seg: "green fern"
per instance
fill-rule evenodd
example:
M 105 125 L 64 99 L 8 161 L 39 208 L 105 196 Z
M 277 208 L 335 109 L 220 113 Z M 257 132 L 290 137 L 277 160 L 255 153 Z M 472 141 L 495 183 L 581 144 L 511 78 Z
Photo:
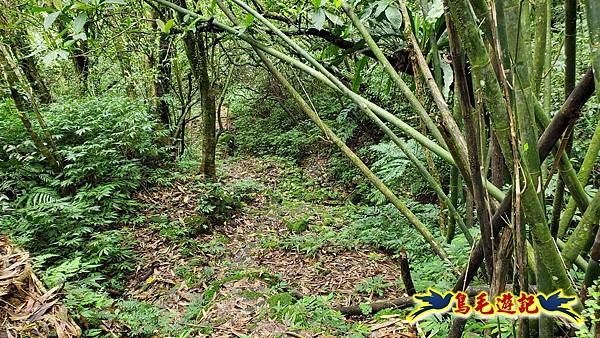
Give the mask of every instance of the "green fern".
M 57 202 L 60 198 L 56 191 L 50 188 L 44 187 L 34 187 L 30 193 L 26 195 L 25 206 L 28 208 L 39 206 L 39 205 Z

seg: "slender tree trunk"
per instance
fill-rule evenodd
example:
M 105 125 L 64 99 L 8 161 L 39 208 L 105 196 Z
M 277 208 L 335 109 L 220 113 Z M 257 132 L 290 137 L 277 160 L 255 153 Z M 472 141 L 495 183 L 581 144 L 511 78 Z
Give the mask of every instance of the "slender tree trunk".
M 39 73 L 36 61 L 31 54 L 30 48 L 24 38 L 25 37 L 24 32 L 19 32 L 20 35 L 15 35 L 13 41 L 14 39 L 13 49 L 19 62 L 19 64 L 23 72 L 34 92 L 39 99 L 41 103 L 46 104 L 50 103 L 52 99 L 48 88 Z
M 0 66 L 5 80 L 9 86 L 11 95 L 15 103 L 19 117 L 39 153 L 46 158 L 50 166 L 55 173 L 61 173 L 63 165 L 60 157 L 58 157 L 54 143 L 39 113 L 35 104 L 33 95 L 30 92 L 26 94 L 34 107 L 40 126 L 44 132 L 45 140 L 36 132 L 26 111 L 27 106 L 19 90 L 20 85 L 25 85 L 19 75 L 16 63 L 12 60 L 9 52 L 2 46 L 0 46 Z M 49 148 L 46 143 L 54 147 Z
M 88 55 L 89 51 L 87 40 L 80 40 L 75 44 L 76 48 L 74 50 L 73 62 L 75 67 L 76 73 L 79 77 L 80 80 L 83 87 L 83 92 L 86 93 L 88 92 L 89 64 L 89 59 Z M 89 23 L 84 24 L 83 32 L 87 34 L 89 33 L 88 31 Z
M 204 33 L 198 30 L 195 34 L 191 31 L 187 31 L 184 36 L 183 40 L 188 60 L 199 88 L 200 96 L 200 102 L 202 114 L 202 156 L 200 172 L 206 179 L 212 180 L 216 179 L 216 167 L 215 163 L 216 151 L 216 112 L 215 93 L 210 80 L 208 71 L 209 63 L 209 54 L 208 47 Z M 180 12 L 180 19 L 184 14 Z M 182 0 L 179 0 L 180 3 L 185 4 Z
M 158 73 L 155 84 L 155 93 L 157 101 L 156 108 L 156 112 L 164 128 L 168 129 L 171 127 L 170 108 L 166 96 L 169 92 L 171 77 L 171 59 L 172 53 L 171 38 L 166 34 L 161 32 L 159 37 L 158 50 L 158 58 L 157 63 Z
M 199 55 L 200 68 L 199 80 L 203 121 L 203 138 L 201 171 L 205 178 L 213 180 L 216 179 L 216 168 L 215 164 L 216 150 L 216 114 L 215 93 L 208 75 L 208 51 L 205 37 L 200 33 L 196 35 Z

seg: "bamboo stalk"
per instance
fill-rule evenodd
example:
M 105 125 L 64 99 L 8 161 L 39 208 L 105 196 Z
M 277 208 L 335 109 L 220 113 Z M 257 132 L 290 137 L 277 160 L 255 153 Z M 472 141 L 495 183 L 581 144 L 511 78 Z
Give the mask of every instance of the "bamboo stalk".
M 211 20 L 211 24 L 217 28 L 233 35 L 261 51 L 287 63 L 308 74 L 332 88 L 346 95 L 358 104 L 361 108 L 365 106 L 370 109 L 379 117 L 391 123 L 411 138 L 430 150 L 452 166 L 456 166 L 450 153 L 440 146 L 423 135 L 406 123 L 389 112 L 370 101 L 350 90 L 350 93 L 339 88 L 322 73 L 292 57 L 260 43 L 255 40 L 247 34 L 241 33 L 236 29 L 221 23 L 215 20 Z M 166 0 L 151 0 L 177 11 L 195 18 L 202 18 L 198 14 L 174 4 Z M 486 186 L 490 194 L 497 200 L 503 200 L 505 195 L 501 190 L 490 182 L 486 180 Z
M 586 185 L 589 179 L 600 149 L 600 121 L 596 127 L 589 145 L 580 168 L 577 177 L 578 180 L 582 186 Z M 571 196 L 564 211 L 561 216 L 557 235 L 559 238 L 564 236 L 569 225 L 575 213 L 577 207 L 575 198 Z
M 465 134 L 468 139 L 473 141 L 468 144 L 468 153 L 471 172 L 471 179 L 473 198 L 477 212 L 478 219 L 480 227 L 481 239 L 488 281 L 493 281 L 494 263 L 493 240 L 494 235 L 491 227 L 489 209 L 487 208 L 486 195 L 482 181 L 481 160 L 479 156 L 478 142 L 479 136 L 475 127 L 475 123 L 469 99 L 469 90 L 467 84 L 466 74 L 462 52 L 455 36 L 456 33 L 451 21 L 448 31 L 455 76 L 455 81 L 461 114 L 463 118 Z
M 419 45 L 414 35 L 409 14 L 403 1 L 399 1 L 400 7 L 404 18 L 405 28 L 405 36 L 408 36 L 412 44 L 415 55 L 420 69 L 429 87 L 434 100 L 441 114 L 443 124 L 443 128 L 447 136 L 449 149 L 454 149 L 455 161 L 460 162 L 460 167 L 469 168 L 467 157 L 468 152 L 466 143 L 448 105 L 445 100 L 433 75 L 431 72 Z M 352 10 L 345 6 L 344 9 L 349 12 L 353 23 L 359 27 L 368 35 L 367 31 Z
M 510 132 L 509 119 L 503 94 L 490 61 L 490 56 L 486 49 L 473 13 L 467 0 L 447 0 L 446 3 L 463 47 L 469 58 L 472 72 L 475 78 L 474 83 L 479 84 L 484 93 L 485 104 L 490 114 L 492 122 L 492 126 L 497 136 L 508 167 L 512 170 L 512 148 L 510 142 Z
M 533 91 L 535 96 L 539 94 L 542 81 L 543 72 L 545 67 L 546 59 L 546 55 L 551 55 L 551 48 L 547 49 L 548 43 L 547 35 L 549 30 L 547 24 L 550 19 L 547 8 L 550 1 L 546 0 L 535 0 L 535 43 L 533 61 L 533 70 L 531 79 L 531 83 L 533 87 Z
M 300 107 L 332 142 L 336 144 L 348 159 L 350 159 L 353 163 L 374 186 L 406 217 L 409 222 L 424 238 L 430 245 L 433 251 L 446 263 L 453 269 L 456 269 L 441 245 L 436 240 L 426 227 L 404 204 L 360 159 L 320 118 L 318 115 L 292 86 L 287 80 L 273 65 L 266 57 L 263 53 L 257 50 L 260 58 L 274 76 L 285 88 Z
M 332 142 L 336 144 L 340 149 L 378 190 L 406 217 L 409 222 L 424 238 L 428 242 L 435 253 L 454 270 L 456 269 L 441 245 L 435 239 L 426 227 L 404 204 L 360 159 L 320 118 L 317 113 L 313 110 L 280 72 L 274 66 L 262 51 L 257 48 L 254 48 L 261 60 L 273 75 L 284 87 L 289 93 L 298 105 Z M 232 16 L 228 15 L 230 19 L 234 19 Z M 225 6 L 219 6 L 223 9 Z M 217 2 L 222 5 L 221 1 Z
M 446 143 L 444 138 L 439 130 L 424 108 L 421 104 L 418 99 L 402 79 L 372 38 L 369 33 L 353 11 L 349 7 L 344 5 L 343 8 L 347 15 L 363 37 L 366 43 L 386 72 L 393 80 L 407 99 L 410 104 L 415 110 L 419 116 L 424 122 L 429 130 L 440 145 L 445 145 Z
M 581 219 L 579 223 L 567 241 L 562 252 L 564 263 L 568 268 L 572 265 L 577 255 L 585 253 L 589 250 L 593 242 L 594 236 L 596 232 L 600 218 L 600 189 L 595 195 Z

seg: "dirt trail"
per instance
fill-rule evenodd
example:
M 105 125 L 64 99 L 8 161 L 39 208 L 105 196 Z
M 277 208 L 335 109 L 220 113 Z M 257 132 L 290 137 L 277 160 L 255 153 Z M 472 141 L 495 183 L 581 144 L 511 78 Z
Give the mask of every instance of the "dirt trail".
M 311 296 L 333 294 L 332 304 L 337 305 L 356 304 L 369 296 L 356 295 L 356 285 L 365 279 L 381 275 L 384 282 L 395 282 L 400 274 L 392 259 L 380 253 L 374 260 L 372 250 L 344 251 L 320 249 L 313 255 L 265 245 L 265 239 L 290 237 L 291 233 L 282 221 L 277 202 L 272 201 L 264 191 L 257 194 L 229 224 L 209 235 L 203 235 L 184 243 L 167 238 L 155 228 L 143 224 L 133 232 L 138 242 L 134 250 L 144 258 L 128 288 L 135 299 L 151 303 L 173 312 L 179 318 L 186 317 L 186 310 L 195 304 L 201 304 L 202 308 L 191 325 L 204 328 L 209 337 L 305 337 L 328 336 L 306 330 L 293 330 L 291 320 L 276 320 L 269 309 L 274 303 L 268 300 L 283 290 L 294 290 L 290 293 Z M 172 189 L 140 195 L 139 199 L 148 206 L 148 215 L 168 215 L 169 220 L 181 220 L 194 213 L 197 194 L 188 182 L 180 182 Z M 221 173 L 224 184 L 235 184 L 243 180 L 257 180 L 270 191 L 278 189 L 287 172 L 271 161 L 252 158 L 226 160 Z M 393 337 L 414 336 L 399 315 L 390 315 L 379 319 L 361 322 L 371 329 L 370 337 Z M 404 294 L 399 288 L 387 289 L 382 298 L 393 298 Z M 189 242 L 197 243 L 196 251 L 189 255 Z M 350 325 L 358 320 L 347 320 Z M 308 210 L 316 206 L 308 204 Z

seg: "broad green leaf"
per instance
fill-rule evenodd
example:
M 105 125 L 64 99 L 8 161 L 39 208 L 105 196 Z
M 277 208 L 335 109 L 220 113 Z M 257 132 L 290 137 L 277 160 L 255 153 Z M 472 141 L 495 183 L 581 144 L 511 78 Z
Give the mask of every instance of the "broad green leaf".
M 378 17 L 385 11 L 389 4 L 390 3 L 386 0 L 381 0 L 376 3 L 377 7 L 375 11 L 374 17 Z
M 66 50 L 58 49 L 59 50 L 54 50 L 49 52 L 47 55 L 42 58 L 43 63 L 46 65 L 50 65 L 56 61 L 57 60 L 64 60 L 68 59 L 69 55 L 69 54 Z
M 48 14 L 44 20 L 44 29 L 47 30 L 55 21 L 60 15 L 61 13 L 61 11 L 58 11 Z
M 126 5 L 127 3 L 123 0 L 105 0 L 104 3 L 105 4 L 109 3 L 112 4 L 117 4 Z
M 86 3 L 81 2 L 77 2 L 71 6 L 71 9 L 86 11 L 93 9 L 94 9 L 94 7 Z
M 87 40 L 87 36 L 85 32 L 81 32 L 81 33 L 74 35 L 73 38 L 75 40 L 80 40 L 84 41 Z
M 444 12 L 444 8 L 443 1 L 441 0 L 434 0 L 428 12 L 426 17 L 426 21 L 430 23 L 434 23 L 442 16 Z
M 319 9 L 312 13 L 311 12 L 311 17 L 314 28 L 321 30 L 323 27 L 325 20 L 325 11 L 321 8 L 319 8 Z
M 343 0 L 334 0 L 334 5 L 336 8 L 340 8 L 343 2 Z
M 399 29 L 402 27 L 402 16 L 399 10 L 395 7 L 390 6 L 385 10 L 385 14 L 388 20 L 392 25 L 394 28 Z
M 247 14 L 245 18 L 244 24 L 246 28 L 252 27 L 251 26 L 254 20 L 254 16 L 251 14 Z
M 326 16 L 333 24 L 338 25 L 340 26 L 344 24 L 342 20 L 336 15 L 328 11 L 324 11 Z
M 362 82 L 363 77 L 362 76 L 362 71 L 367 62 L 368 58 L 367 56 L 363 56 L 356 64 L 356 68 L 354 73 L 354 77 L 352 85 L 352 90 L 357 93 L 359 89 Z
M 34 13 L 39 13 L 43 12 L 47 13 L 51 13 L 56 10 L 54 9 L 56 8 L 48 7 L 32 6 L 31 8 L 31 12 Z
M 174 23 L 174 19 L 170 19 L 163 25 L 163 29 L 162 30 L 165 34 L 169 34 L 170 32 L 170 30 L 173 26 L 175 22 Z
M 69 48 L 72 45 L 77 41 L 73 39 L 71 40 L 66 41 L 63 43 L 63 47 Z
M 88 18 L 87 14 L 88 13 L 82 12 L 73 20 L 72 25 L 72 29 L 74 34 L 77 34 L 81 32 Z
M 320 0 L 312 0 L 312 2 L 314 9 L 317 9 L 321 7 L 321 5 L 322 1 Z

